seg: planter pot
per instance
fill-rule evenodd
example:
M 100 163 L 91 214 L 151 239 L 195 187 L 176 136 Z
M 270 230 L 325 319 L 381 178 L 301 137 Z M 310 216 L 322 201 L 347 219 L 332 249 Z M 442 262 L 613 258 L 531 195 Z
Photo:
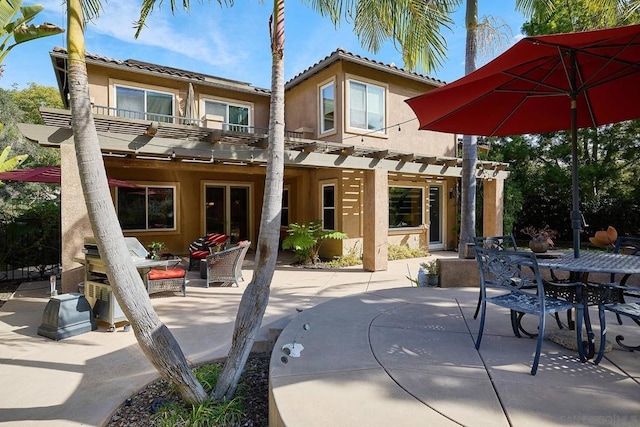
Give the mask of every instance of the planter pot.
M 427 285 L 431 287 L 435 287 L 438 286 L 439 282 L 439 274 L 428 274 L 427 277 Z
M 533 240 L 529 242 L 529 246 L 531 250 L 535 253 L 544 253 L 548 251 L 549 247 L 549 246 L 548 242 L 544 241 L 533 241 Z
M 428 286 L 428 272 L 425 268 L 421 267 L 419 267 L 417 279 L 419 284 L 419 286 L 424 287 Z

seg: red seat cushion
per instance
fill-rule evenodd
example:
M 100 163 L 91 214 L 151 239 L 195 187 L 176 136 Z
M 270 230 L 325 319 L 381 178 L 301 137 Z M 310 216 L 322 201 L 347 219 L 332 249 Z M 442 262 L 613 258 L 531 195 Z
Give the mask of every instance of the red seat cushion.
M 209 251 L 194 251 L 190 253 L 190 257 L 196 259 L 203 259 L 207 257 L 210 253 Z
M 150 270 L 148 274 L 149 281 L 150 280 L 170 279 L 177 278 L 181 278 L 185 277 L 186 271 L 181 268 L 171 268 L 166 270 L 154 269 Z

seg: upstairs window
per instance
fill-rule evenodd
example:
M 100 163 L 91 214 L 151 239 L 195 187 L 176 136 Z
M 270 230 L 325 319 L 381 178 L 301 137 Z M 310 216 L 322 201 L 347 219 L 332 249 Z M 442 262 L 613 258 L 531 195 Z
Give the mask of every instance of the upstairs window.
M 366 83 L 351 80 L 349 83 L 349 124 L 351 128 L 361 129 L 368 131 L 375 131 L 384 133 L 385 127 L 385 88 Z
M 175 187 L 142 186 L 138 188 L 118 188 L 117 197 L 117 211 L 122 230 L 131 231 L 137 231 L 165 229 L 176 230 L 175 217 Z
M 226 130 L 236 132 L 249 132 L 249 107 L 247 106 L 231 104 L 219 101 L 205 100 L 205 114 L 209 114 L 223 117 L 223 130 Z
M 320 127 L 321 133 L 326 133 L 335 129 L 335 94 L 334 83 L 332 82 L 325 85 L 320 88 Z
M 116 116 L 137 119 L 173 123 L 173 94 L 135 88 L 120 86 L 116 86 Z

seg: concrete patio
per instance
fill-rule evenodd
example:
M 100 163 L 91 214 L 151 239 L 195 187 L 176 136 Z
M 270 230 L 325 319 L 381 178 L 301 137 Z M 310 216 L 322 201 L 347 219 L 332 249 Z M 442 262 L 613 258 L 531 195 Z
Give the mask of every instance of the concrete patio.
M 269 306 L 263 322 L 258 349 L 268 346 L 276 331 L 286 326 L 276 344 L 271 363 L 272 425 L 308 426 L 347 425 L 558 425 L 638 425 L 640 414 L 640 361 L 637 354 L 621 350 L 616 344 L 599 366 L 579 363 L 576 353 L 545 340 L 538 376 L 528 375 L 535 344 L 532 340 L 514 338 L 505 315 L 490 306 L 484 341 L 479 353 L 472 345 L 479 323 L 471 317 L 477 300 L 477 288 L 414 288 L 406 278 L 409 267 L 414 278 L 421 259 L 390 261 L 388 271 L 369 273 L 356 266 L 339 270 L 303 269 L 280 264 L 274 276 Z M 12 299 L 0 308 L 0 374 L 5 385 L 0 390 L 0 425 L 25 426 L 102 426 L 126 398 L 157 377 L 157 373 L 138 348 L 134 335 L 120 328 L 110 334 L 102 324 L 98 330 L 55 342 L 37 335 L 49 288 L 48 282 L 23 283 Z M 152 298 L 153 305 L 179 341 L 190 362 L 195 364 L 226 356 L 229 347 L 236 310 L 244 288 L 206 288 L 197 271 L 189 272 L 186 298 L 179 296 Z M 640 342 L 640 329 L 628 320 L 622 326 L 609 319 L 610 338 L 621 332 L 631 343 Z M 288 356 L 284 364 L 282 345 L 294 342 L 305 345 L 298 359 Z M 242 270 L 247 283 L 252 273 L 252 259 L 248 257 Z M 445 252 L 435 256 L 454 257 L 458 254 Z M 557 328 L 550 318 L 548 331 Z

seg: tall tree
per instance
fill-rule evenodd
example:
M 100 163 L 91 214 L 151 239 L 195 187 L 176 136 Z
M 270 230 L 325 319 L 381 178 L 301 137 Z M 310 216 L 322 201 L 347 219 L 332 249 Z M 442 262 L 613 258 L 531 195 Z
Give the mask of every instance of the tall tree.
M 471 243 L 476 233 L 476 179 L 475 175 L 477 159 L 477 140 L 475 136 L 469 135 L 463 135 L 463 157 L 461 183 L 461 218 L 459 244 L 461 249 L 463 244 Z M 491 25 L 481 25 L 478 19 L 478 0 L 466 0 L 465 26 L 467 31 L 465 61 L 465 75 L 477 70 L 478 45 L 490 46 L 499 34 L 491 30 Z M 639 0 L 584 0 L 584 7 L 598 12 L 599 21 L 605 25 L 614 21 L 621 16 L 630 14 L 631 4 L 637 4 Z M 564 0 L 515 0 L 515 8 L 529 17 L 535 16 L 541 22 L 555 10 L 561 9 L 568 10 L 571 5 L 578 2 L 568 2 Z M 459 257 L 463 258 L 465 251 L 459 249 Z M 493 37 L 486 38 L 487 34 Z
M 205 400 L 207 396 L 203 388 L 193 374 L 179 345 L 166 326 L 159 319 L 153 308 L 140 276 L 128 252 L 111 197 L 91 108 L 85 56 L 84 23 L 81 0 L 67 0 L 68 69 L 70 104 L 75 147 L 83 192 L 90 222 L 101 256 L 105 263 L 107 275 L 117 301 L 130 322 L 138 342 L 146 356 L 164 378 L 175 385 L 185 401 L 193 403 Z
M 284 22 L 285 0 L 273 0 L 273 11 L 269 26 L 271 42 L 272 68 L 269 141 L 265 188 L 254 274 L 241 300 L 236 320 L 231 349 L 224 367 L 212 395 L 216 399 L 232 397 L 261 323 L 268 301 L 271 281 L 277 260 L 284 163 Z M 302 0 L 323 16 L 328 16 L 336 26 L 344 19 L 352 20 L 356 34 L 365 48 L 375 53 L 389 39 L 399 46 L 406 67 L 410 69 L 420 67 L 429 72 L 441 63 L 445 53 L 446 44 L 439 28 L 451 25 L 450 14 L 461 0 L 455 0 Z M 157 1 L 153 0 L 144 0 L 137 25 L 139 34 Z M 218 0 L 219 5 L 233 6 L 233 0 Z M 183 7 L 188 10 L 190 1 L 183 0 Z M 171 10 L 175 12 L 176 2 L 171 0 Z
M 16 45 L 39 38 L 62 33 L 64 30 L 54 25 L 46 23 L 38 25 L 31 24 L 27 25 L 30 22 L 44 9 L 41 5 L 22 6 L 22 0 L 0 0 L 0 65 L 6 56 Z M 2 68 L 0 68 L 0 78 L 2 74 Z

